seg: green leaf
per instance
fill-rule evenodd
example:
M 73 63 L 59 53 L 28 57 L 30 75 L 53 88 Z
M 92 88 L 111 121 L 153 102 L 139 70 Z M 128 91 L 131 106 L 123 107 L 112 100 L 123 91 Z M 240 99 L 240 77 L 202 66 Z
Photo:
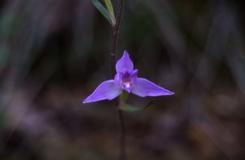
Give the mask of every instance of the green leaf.
M 100 13 L 109 21 L 109 23 L 113 25 L 110 14 L 107 9 L 103 6 L 99 0 L 92 0 L 93 5 L 97 8 Z
M 143 109 L 130 105 L 126 104 L 122 106 L 119 108 L 119 109 L 126 112 L 137 112 L 142 110 Z
M 108 11 L 109 11 L 111 19 L 112 24 L 115 25 L 116 24 L 116 20 L 114 12 L 113 6 L 111 2 L 111 0 L 104 0 L 104 2 L 106 6 Z

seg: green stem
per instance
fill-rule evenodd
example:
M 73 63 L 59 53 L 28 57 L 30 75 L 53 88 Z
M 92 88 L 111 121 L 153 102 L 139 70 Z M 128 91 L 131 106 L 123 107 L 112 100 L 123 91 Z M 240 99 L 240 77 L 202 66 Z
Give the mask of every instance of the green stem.
M 125 160 L 127 159 L 126 148 L 126 129 L 124 116 L 123 111 L 122 111 L 118 109 L 118 112 L 120 124 L 121 131 L 120 129 L 121 134 L 120 139 L 120 151 L 119 160 Z
M 124 0 L 120 0 L 117 13 L 116 14 L 116 24 L 114 25 L 112 25 L 112 49 L 110 57 L 111 55 L 111 68 L 113 71 L 114 67 L 114 66 L 116 62 L 116 55 L 118 47 L 119 31 L 121 23 L 121 19 L 123 12 L 124 4 Z M 112 70 L 112 75 L 114 74 Z
M 123 13 L 124 4 L 124 0 L 120 0 L 119 4 L 118 5 L 118 10 L 116 14 L 116 24 L 114 25 L 112 25 L 112 44 L 111 59 L 111 71 L 112 77 L 114 74 L 114 68 L 116 61 L 116 55 L 118 47 L 119 31 L 121 22 L 121 18 Z M 121 96 L 119 100 L 118 112 L 120 127 L 120 143 L 119 141 L 120 147 L 120 151 L 119 160 L 125 160 L 127 159 L 126 148 L 126 131 L 124 114 L 123 113 L 119 108 L 124 102 L 123 98 Z

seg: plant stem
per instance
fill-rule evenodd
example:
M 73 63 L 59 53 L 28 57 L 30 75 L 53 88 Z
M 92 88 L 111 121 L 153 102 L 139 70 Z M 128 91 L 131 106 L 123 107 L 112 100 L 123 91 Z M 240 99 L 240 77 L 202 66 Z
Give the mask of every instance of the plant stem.
M 120 141 L 120 151 L 119 160 L 125 160 L 127 159 L 126 152 L 126 129 L 125 122 L 124 118 L 123 111 L 122 111 L 118 109 L 118 110 L 120 125 L 121 131 L 120 129 L 121 134 Z
M 124 0 L 119 0 L 120 2 L 118 4 L 118 10 L 116 14 L 116 23 L 113 27 L 112 25 L 112 43 L 111 60 L 111 69 L 114 69 L 114 66 L 116 62 L 116 55 L 118 47 L 118 42 L 119 36 L 118 38 L 121 21 L 121 19 L 123 12 L 124 4 Z
M 119 100 L 118 112 L 120 127 L 120 134 L 121 132 L 120 139 L 120 151 L 119 160 L 125 160 L 127 159 L 126 148 L 126 128 L 124 115 L 122 110 L 119 109 L 121 107 L 125 105 L 125 102 L 127 98 L 127 93 L 123 92 L 120 96 Z
M 112 44 L 111 59 L 111 72 L 113 76 L 114 74 L 114 72 L 113 72 L 116 61 L 118 45 L 119 33 L 120 26 L 121 22 L 121 18 L 123 13 L 124 4 L 124 0 L 119 0 L 117 13 L 116 14 L 116 23 L 113 27 L 112 25 Z M 119 100 L 118 112 L 120 127 L 120 151 L 119 160 L 125 160 L 127 159 L 126 152 L 126 132 L 125 121 L 123 113 L 119 108 L 123 101 L 121 97 Z

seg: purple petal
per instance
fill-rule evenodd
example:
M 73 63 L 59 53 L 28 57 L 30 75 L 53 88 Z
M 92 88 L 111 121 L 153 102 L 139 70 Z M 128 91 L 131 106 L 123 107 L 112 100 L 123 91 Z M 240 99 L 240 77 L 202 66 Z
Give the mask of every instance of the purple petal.
M 150 96 L 163 96 L 172 95 L 175 93 L 173 92 L 172 92 L 159 86 L 152 82 L 146 79 L 142 78 L 137 78 L 134 84 L 134 86 L 132 90 L 132 94 L 133 93 L 141 97 Z
M 134 67 L 132 60 L 131 60 L 129 55 L 127 51 L 124 51 L 124 53 L 122 57 L 117 61 L 116 65 L 116 69 L 117 73 L 122 72 L 122 73 L 128 71 L 132 71 Z
M 120 86 L 115 83 L 114 80 L 109 80 L 102 82 L 95 90 L 95 91 L 82 102 L 84 103 L 90 103 L 103 100 L 111 100 L 115 98 L 119 95 L 120 95 L 121 91 Z

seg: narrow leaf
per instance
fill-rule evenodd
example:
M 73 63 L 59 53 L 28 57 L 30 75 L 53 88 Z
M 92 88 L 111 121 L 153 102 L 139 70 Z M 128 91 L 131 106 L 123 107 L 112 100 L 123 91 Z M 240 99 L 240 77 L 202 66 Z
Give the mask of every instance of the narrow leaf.
M 104 0 L 104 2 L 106 6 L 108 11 L 109 11 L 112 23 L 114 26 L 116 24 L 116 20 L 114 12 L 113 6 L 111 2 L 111 0 Z
M 110 14 L 107 9 L 103 6 L 99 0 L 92 0 L 93 5 L 97 8 L 100 13 L 109 21 L 109 23 L 113 25 L 112 22 Z

